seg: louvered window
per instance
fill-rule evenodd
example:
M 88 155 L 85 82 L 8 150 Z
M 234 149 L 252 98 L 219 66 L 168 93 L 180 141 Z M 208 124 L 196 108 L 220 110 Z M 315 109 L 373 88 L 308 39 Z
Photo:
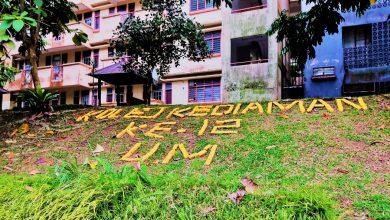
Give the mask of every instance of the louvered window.
M 221 99 L 221 87 L 220 78 L 214 78 L 212 79 L 190 80 L 189 83 L 189 102 L 195 102 L 199 103 L 206 102 L 219 102 Z

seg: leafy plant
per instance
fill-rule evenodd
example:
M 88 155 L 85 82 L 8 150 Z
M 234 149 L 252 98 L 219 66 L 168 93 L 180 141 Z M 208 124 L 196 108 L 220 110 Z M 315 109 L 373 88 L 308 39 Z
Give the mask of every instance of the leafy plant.
M 34 111 L 39 112 L 44 112 L 51 111 L 50 101 L 54 100 L 58 98 L 59 94 L 49 92 L 49 91 L 44 89 L 40 87 L 36 87 L 38 88 L 26 90 L 21 94 L 20 98 L 29 104 L 30 108 Z
M 150 0 L 146 0 L 142 2 L 143 4 L 143 9 L 148 12 L 146 18 L 134 17 L 129 18 L 116 29 L 111 45 L 115 48 L 118 57 L 129 56 L 132 58 L 127 61 L 123 64 L 124 71 L 130 73 L 136 73 L 145 77 L 148 83 L 145 95 L 148 104 L 150 104 L 151 86 L 154 81 L 152 74 L 154 69 L 161 78 L 168 73 L 172 65 L 178 66 L 181 59 L 186 58 L 198 62 L 203 60 L 210 55 L 202 30 L 202 26 L 189 17 L 182 10 L 184 1 L 180 0 L 166 0 L 160 1 Z
M 15 41 L 22 42 L 18 49 L 20 54 L 28 59 L 32 66 L 31 73 L 33 82 L 36 88 L 40 85 L 38 74 L 38 59 L 41 53 L 45 48 L 45 38 L 51 33 L 53 37 L 57 37 L 64 33 L 74 33 L 73 41 L 76 45 L 80 45 L 88 40 L 88 35 L 78 29 L 70 29 L 66 24 L 73 20 L 77 20 L 74 10 L 78 6 L 70 1 L 56 0 L 35 0 L 31 1 L 23 0 L 10 0 L 6 1 L 2 0 L 0 2 L 0 57 L 7 56 L 7 48 L 16 49 Z

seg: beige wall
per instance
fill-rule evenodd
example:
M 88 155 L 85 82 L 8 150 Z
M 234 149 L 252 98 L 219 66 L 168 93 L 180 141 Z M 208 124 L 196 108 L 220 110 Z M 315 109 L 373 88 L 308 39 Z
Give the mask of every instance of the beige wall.
M 220 30 L 222 35 L 221 44 L 221 56 L 213 57 L 198 63 L 182 59 L 179 67 L 173 67 L 168 77 L 172 84 L 172 104 L 188 104 L 188 79 L 186 75 L 206 78 L 215 73 L 221 74 L 223 101 L 227 102 L 271 99 L 280 98 L 280 78 L 278 77 L 277 58 L 279 51 L 276 41 L 273 36 L 269 38 L 269 62 L 265 64 L 254 64 L 236 67 L 230 67 L 231 49 L 230 43 L 232 38 L 263 34 L 276 17 L 281 9 L 288 8 L 288 0 L 268 1 L 267 8 L 232 14 L 230 9 L 223 4 L 220 9 L 210 9 L 200 12 L 190 12 L 190 0 L 184 4 L 184 11 L 204 26 L 204 32 Z M 144 17 L 146 12 L 142 10 L 140 1 L 130 0 L 71 0 L 78 5 L 79 9 L 76 14 L 100 10 L 100 30 L 96 30 L 82 22 L 69 24 L 69 28 L 79 28 L 89 35 L 89 42 L 80 46 L 75 46 L 71 40 L 72 35 L 66 33 L 60 42 L 54 42 L 51 35 L 47 36 L 48 46 L 39 61 L 39 76 L 43 86 L 50 89 L 62 89 L 67 91 L 67 104 L 73 104 L 73 90 L 90 90 L 90 102 L 92 98 L 92 78 L 86 75 L 92 71 L 86 64 L 75 63 L 75 52 L 79 51 L 99 49 L 99 64 L 98 69 L 114 64 L 113 58 L 108 57 L 109 40 L 113 38 L 113 32 L 123 17 L 119 14 L 109 15 L 109 8 L 124 4 L 135 2 L 135 16 Z M 50 82 L 51 67 L 45 67 L 45 56 L 50 55 L 63 54 L 68 53 L 68 63 L 64 67 L 64 79 L 62 83 L 54 84 Z M 230 83 L 240 84 L 244 80 L 260 80 L 264 82 L 265 87 L 256 90 L 227 92 Z M 23 86 L 23 77 L 19 73 L 13 82 L 5 87 L 10 91 L 19 91 L 30 87 Z M 133 85 L 133 94 L 135 98 L 142 99 L 143 85 Z M 2 107 L 6 109 L 10 107 L 9 95 L 4 95 Z M 106 102 L 107 86 L 102 87 L 102 104 L 111 104 Z M 165 88 L 163 84 L 162 100 L 165 100 Z M 17 54 L 17 50 L 10 53 Z

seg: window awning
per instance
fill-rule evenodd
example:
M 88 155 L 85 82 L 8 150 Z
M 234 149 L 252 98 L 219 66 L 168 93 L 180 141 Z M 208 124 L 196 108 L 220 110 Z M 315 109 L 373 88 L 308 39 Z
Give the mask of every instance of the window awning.
M 126 85 L 143 84 L 147 83 L 147 80 L 142 76 L 135 73 L 130 73 L 124 72 L 123 67 L 122 69 L 123 62 L 118 62 L 112 65 L 96 70 L 95 73 L 90 73 L 89 75 L 93 77 L 101 80 L 107 83 L 114 85 Z

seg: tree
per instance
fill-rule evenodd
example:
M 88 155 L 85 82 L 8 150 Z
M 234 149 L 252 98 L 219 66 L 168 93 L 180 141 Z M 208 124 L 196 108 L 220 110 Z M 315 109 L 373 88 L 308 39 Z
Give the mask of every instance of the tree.
M 20 54 L 27 57 L 32 67 L 31 72 L 34 85 L 37 89 L 40 85 L 38 74 L 38 62 L 39 56 L 44 49 L 45 45 L 45 39 L 50 32 L 55 38 L 66 32 L 73 32 L 74 34 L 73 40 L 76 45 L 87 42 L 87 35 L 81 31 L 76 29 L 70 29 L 65 25 L 72 20 L 77 20 L 77 17 L 74 12 L 74 9 L 77 8 L 75 4 L 68 1 L 62 0 L 0 0 L 1 5 L 0 30 L 1 51 L 4 53 L 4 45 L 6 44 L 12 49 L 15 45 L 14 41 L 21 42 L 21 46 L 18 49 Z
M 376 1 L 374 0 L 308 0 L 305 1 L 301 0 L 307 4 L 315 4 L 308 12 L 301 12 L 293 16 L 288 16 L 288 11 L 284 10 L 278 18 L 272 24 L 267 33 L 270 35 L 277 34 L 276 37 L 278 42 L 284 42 L 284 47 L 281 54 L 285 54 L 289 53 L 291 58 L 297 61 L 298 67 L 299 70 L 303 70 L 308 59 L 315 58 L 315 46 L 320 45 L 323 41 L 323 37 L 327 34 L 334 34 L 338 33 L 338 27 L 340 23 L 344 21 L 341 13 L 349 11 L 355 12 L 359 16 L 363 15 L 365 11 L 369 8 L 371 3 Z M 221 1 L 225 1 L 226 5 L 231 6 L 231 0 L 213 0 L 214 5 L 218 7 L 221 5 Z
M 306 0 L 307 4 L 313 3 L 315 4 L 308 12 L 301 12 L 294 16 L 288 16 L 287 11 L 282 12 L 279 18 L 276 19 L 271 26 L 268 32 L 271 35 L 277 33 L 276 37 L 278 42 L 284 41 L 285 45 L 282 51 L 283 54 L 289 53 L 292 59 L 296 59 L 299 70 L 303 70 L 308 59 L 312 59 L 316 57 L 315 46 L 320 45 L 323 41 L 323 37 L 327 34 L 335 34 L 339 32 L 338 26 L 345 20 L 340 13 L 351 11 L 355 12 L 357 16 L 361 16 L 370 6 L 372 0 L 356 0 L 352 1 L 336 0 L 318 1 L 320 0 Z
M 195 22 L 186 15 L 182 10 L 183 0 L 143 0 L 143 9 L 149 12 L 144 19 L 137 17 L 130 17 L 120 24 L 116 30 L 114 35 L 114 39 L 111 43 L 115 49 L 117 57 L 129 56 L 130 58 L 122 65 L 125 72 L 138 74 L 143 76 L 147 79 L 146 92 L 146 97 L 147 104 L 150 104 L 151 88 L 153 81 L 152 72 L 155 70 L 160 77 L 165 76 L 169 71 L 172 64 L 178 66 L 181 58 L 186 58 L 198 62 L 203 60 L 210 55 L 206 42 L 204 40 L 204 36 L 201 25 Z

